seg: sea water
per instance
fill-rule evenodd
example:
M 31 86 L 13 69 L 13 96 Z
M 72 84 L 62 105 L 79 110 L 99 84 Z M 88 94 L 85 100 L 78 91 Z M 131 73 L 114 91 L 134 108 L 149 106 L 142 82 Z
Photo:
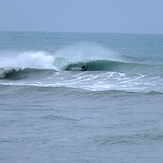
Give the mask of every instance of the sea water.
M 37 163 L 52 162 L 66 163 L 69 162 L 74 163 L 78 162 L 83 163 L 113 163 L 138 163 L 142 162 L 153 163 L 162 163 L 163 158 L 162 154 L 163 148 L 163 35 L 155 34 L 122 34 L 88 33 L 69 33 L 23 32 L 0 32 L 0 162 L 5 163 L 24 163 L 33 162 Z M 80 68 L 84 65 L 86 67 L 84 71 Z

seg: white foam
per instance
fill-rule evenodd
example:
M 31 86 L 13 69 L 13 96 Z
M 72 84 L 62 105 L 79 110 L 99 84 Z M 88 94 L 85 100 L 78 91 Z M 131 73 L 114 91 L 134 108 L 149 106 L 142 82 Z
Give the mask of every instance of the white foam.
M 54 69 L 55 67 L 53 66 L 54 58 L 54 57 L 49 55 L 45 52 L 21 52 L 16 55 L 14 54 L 13 56 L 9 55 L 10 56 L 4 56 L 1 58 L 0 59 L 1 60 L 0 65 L 1 68 L 8 67 L 14 67 L 27 68 L 31 68 L 48 69 Z

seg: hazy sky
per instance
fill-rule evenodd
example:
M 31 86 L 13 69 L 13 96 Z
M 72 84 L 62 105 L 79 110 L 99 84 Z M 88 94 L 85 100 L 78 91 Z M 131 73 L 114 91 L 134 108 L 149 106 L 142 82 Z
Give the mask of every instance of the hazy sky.
M 163 0 L 0 0 L 0 31 L 43 31 L 66 32 L 96 32 L 119 33 L 163 33 Z

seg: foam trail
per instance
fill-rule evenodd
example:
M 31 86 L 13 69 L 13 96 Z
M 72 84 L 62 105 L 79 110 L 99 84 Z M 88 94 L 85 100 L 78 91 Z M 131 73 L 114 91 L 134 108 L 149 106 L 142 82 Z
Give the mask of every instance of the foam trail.
M 20 53 L 16 56 L 13 56 L 15 55 L 8 57 L 10 56 L 0 58 L 1 62 L 0 63 L 0 68 L 9 67 L 14 67 L 27 68 L 31 68 L 48 69 L 55 69 L 54 65 L 53 67 L 54 57 L 49 55 L 45 52 L 22 52 L 24 53 Z

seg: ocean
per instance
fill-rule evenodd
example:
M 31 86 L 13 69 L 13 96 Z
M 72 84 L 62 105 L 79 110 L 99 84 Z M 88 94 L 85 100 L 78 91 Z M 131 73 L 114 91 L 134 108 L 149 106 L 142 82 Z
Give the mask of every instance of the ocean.
M 163 157 L 163 49 L 163 35 L 159 34 L 118 34 L 96 33 L 67 33 L 33 32 L 0 32 L 0 163 L 45 163 L 124 163 L 162 163 Z

